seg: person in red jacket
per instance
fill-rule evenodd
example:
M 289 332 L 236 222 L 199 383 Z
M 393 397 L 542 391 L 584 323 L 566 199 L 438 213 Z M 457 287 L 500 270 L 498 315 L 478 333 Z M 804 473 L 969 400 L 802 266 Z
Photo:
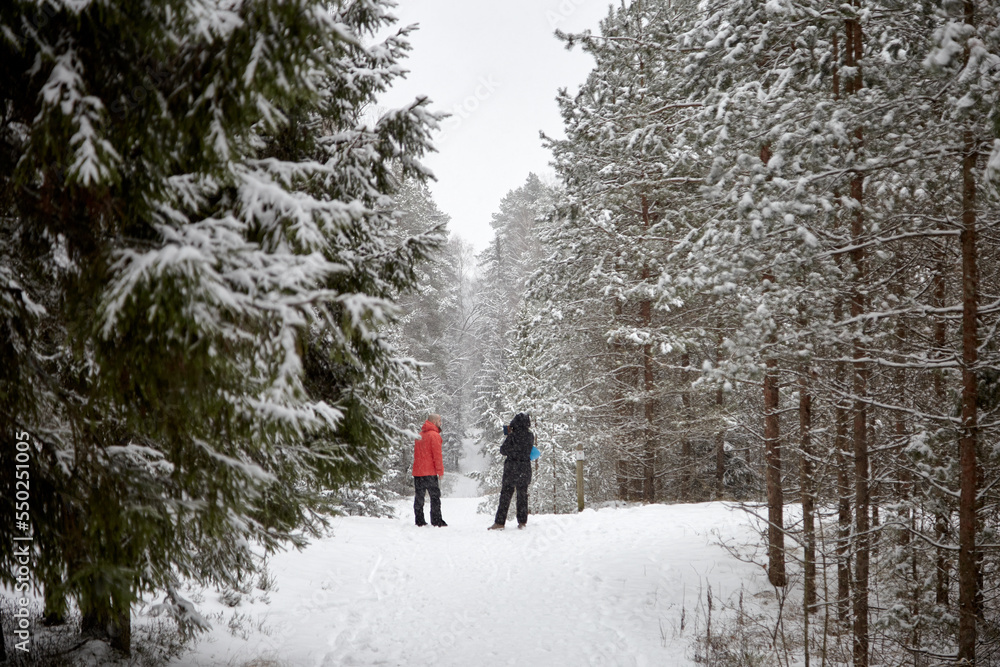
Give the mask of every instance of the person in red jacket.
M 430 514 L 431 524 L 438 527 L 448 526 L 442 518 L 440 496 L 439 477 L 443 477 L 442 439 L 440 434 L 441 418 L 439 414 L 430 414 L 422 428 L 421 437 L 415 441 L 413 471 L 415 492 L 414 507 L 415 520 L 417 527 L 426 525 L 423 511 L 425 491 L 430 494 Z

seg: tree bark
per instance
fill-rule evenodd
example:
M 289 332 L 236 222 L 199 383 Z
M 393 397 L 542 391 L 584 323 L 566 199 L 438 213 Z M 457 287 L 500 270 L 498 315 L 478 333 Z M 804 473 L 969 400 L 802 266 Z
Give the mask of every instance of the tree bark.
M 768 509 L 768 577 L 771 584 L 776 587 L 784 587 L 787 583 L 784 543 L 782 471 L 781 457 L 779 404 L 780 398 L 778 374 L 778 363 L 769 350 L 765 363 L 765 372 L 763 385 L 766 482 Z M 768 164 L 772 156 L 769 144 L 764 144 L 760 151 L 760 159 L 764 166 Z M 763 283 L 774 285 L 775 278 L 772 274 L 766 273 L 762 275 Z M 775 336 L 771 334 L 768 343 L 775 343 Z
M 766 482 L 768 503 L 768 579 L 773 586 L 784 587 L 787 582 L 785 566 L 783 516 L 783 494 L 781 476 L 781 457 L 779 415 L 779 394 L 777 370 L 777 359 L 769 358 L 766 362 L 764 387 Z
M 88 608 L 81 611 L 81 633 L 89 636 L 108 641 L 111 647 L 122 652 L 126 655 L 130 655 L 131 632 L 130 617 L 130 601 L 116 596 L 92 594 L 87 601 Z
M 628 353 L 623 344 L 616 342 L 611 346 L 620 367 L 616 372 L 616 394 L 614 398 L 620 424 L 618 431 L 626 434 L 625 442 L 613 449 L 617 454 L 616 469 L 618 486 L 619 500 L 626 502 L 633 500 L 632 491 L 633 465 L 631 458 L 634 444 L 632 440 L 630 425 L 633 407 L 627 399 L 627 388 L 631 385 L 632 373 L 623 361 Z M 615 321 L 623 321 L 624 313 L 620 303 L 616 303 L 614 307 L 615 311 Z
M 110 646 L 127 656 L 131 654 L 131 609 L 130 600 L 126 597 L 114 596 L 112 600 L 112 610 Z
M 869 516 L 870 506 L 869 457 L 867 437 L 867 412 L 865 400 L 867 392 L 867 371 L 864 361 L 864 350 L 859 340 L 854 343 L 854 385 L 853 430 L 855 485 L 855 573 L 853 607 L 854 615 L 854 667 L 868 667 L 868 597 L 870 554 L 870 527 Z M 861 301 L 860 296 L 852 306 L 852 314 L 857 310 Z
M 838 516 L 837 555 L 837 600 L 838 620 L 845 629 L 851 624 L 850 601 L 851 590 L 850 585 L 852 560 L 850 551 L 851 533 L 851 485 L 849 463 L 851 456 L 848 447 L 848 408 L 839 400 L 835 407 L 835 447 L 837 462 Z M 842 384 L 844 373 L 843 363 L 838 363 L 836 372 L 838 385 Z
M 863 196 L 864 192 L 864 176 L 858 173 L 851 180 L 851 196 L 856 208 L 852 217 L 851 235 L 854 248 L 850 254 L 854 268 L 854 288 L 851 295 L 851 315 L 858 327 L 853 343 L 853 438 L 855 481 L 855 573 L 853 596 L 854 628 L 853 660 L 855 667 L 869 667 L 869 609 L 868 596 L 870 557 L 870 529 L 869 508 L 870 496 L 867 410 L 868 373 L 865 357 L 863 315 L 865 311 L 864 284 L 866 279 L 865 252 L 861 244 L 864 228 Z M 853 75 L 847 79 L 845 88 L 848 95 L 858 94 L 863 84 L 862 74 L 863 36 L 860 21 L 852 18 L 845 21 L 846 44 L 845 51 L 845 65 L 853 70 Z M 855 151 L 860 151 L 863 146 L 863 135 L 860 126 L 855 131 Z
M 719 426 L 715 438 L 715 466 L 716 488 L 716 497 L 719 501 L 724 497 L 725 475 L 725 439 L 724 418 L 722 417 L 724 405 L 724 394 L 723 387 L 720 385 L 717 390 L 716 395 L 716 403 L 719 416 Z M 718 364 L 718 354 L 716 360 Z
M 849 408 L 842 399 L 838 399 L 834 407 L 834 417 L 835 425 L 834 446 L 836 457 L 838 508 L 838 525 L 836 551 L 837 557 L 837 602 L 838 622 L 846 629 L 850 624 L 851 537 L 851 483 L 848 465 L 850 454 L 848 450 L 847 421 Z M 841 78 L 840 74 L 839 27 L 832 30 L 832 97 L 836 102 L 841 96 Z M 835 365 L 835 383 L 838 391 L 842 391 L 845 386 L 844 377 L 846 373 L 845 363 L 838 361 Z M 839 322 L 843 319 L 843 301 L 838 297 L 834 303 L 834 319 Z M 853 31 L 846 30 L 847 49 L 852 51 Z M 839 268 L 841 255 L 837 255 L 837 264 Z M 840 196 L 836 189 L 834 194 Z
M 655 410 L 653 396 L 654 386 L 651 345 L 647 344 L 643 348 L 643 367 L 644 413 L 645 426 L 644 433 L 643 480 L 643 500 L 647 503 L 655 503 L 655 475 L 656 449 L 654 425 Z M 648 302 L 644 302 L 644 308 L 648 308 Z
M 689 502 L 693 502 L 693 471 L 695 467 L 692 444 L 688 427 L 692 417 L 692 404 L 690 392 L 690 355 L 686 350 L 681 356 L 680 362 L 682 367 L 681 374 L 683 418 L 683 428 L 681 433 L 682 441 L 682 474 L 681 478 L 682 500 Z
M 977 157 L 975 139 L 971 130 L 966 130 L 963 137 L 964 151 L 962 170 L 963 182 L 963 212 L 960 239 L 962 259 L 962 425 L 959 443 L 960 476 L 959 523 L 959 619 L 958 656 L 959 664 L 972 666 L 976 660 L 978 578 L 977 573 L 977 501 L 978 473 L 977 465 L 978 415 L 978 391 L 976 369 L 978 358 L 978 284 L 976 210 L 976 184 L 974 171 Z M 971 2 L 966 1 L 967 22 L 971 23 Z
M 655 503 L 655 475 L 656 449 L 654 424 L 655 414 L 654 392 L 655 386 L 653 368 L 652 343 L 646 343 L 642 349 L 644 415 L 645 423 L 643 463 L 643 500 L 647 503 Z M 640 302 L 640 317 L 641 325 L 651 336 L 652 316 L 652 303 L 648 298 Z M 648 230 L 651 224 L 649 199 L 643 194 L 641 200 L 641 210 L 644 227 Z M 651 273 L 648 264 L 644 262 L 642 270 L 642 279 L 645 284 L 650 278 Z
M 950 580 L 947 553 L 944 548 L 936 547 L 935 570 L 935 603 L 946 607 L 949 603 Z M 946 297 L 947 250 L 943 247 L 940 251 L 937 267 L 933 279 L 933 305 L 939 309 L 944 308 Z M 945 318 L 939 315 L 935 319 L 934 329 L 935 355 L 938 359 L 944 359 L 947 355 L 947 326 Z M 948 498 L 942 498 L 942 502 L 935 510 L 935 531 L 938 544 L 943 544 L 947 539 L 950 517 L 945 511 L 944 504 L 948 502 Z M 935 369 L 933 376 L 933 386 L 935 398 L 938 405 L 945 406 L 948 402 L 942 369 Z
M 44 586 L 44 608 L 42 621 L 45 626 L 58 626 L 66 623 L 66 615 L 67 607 L 65 595 L 61 588 L 61 582 L 57 583 L 53 582 L 46 582 Z
M 812 431 L 812 397 L 810 392 L 809 369 L 805 368 L 799 379 L 799 416 L 801 459 L 800 472 L 800 486 L 803 520 L 803 549 L 804 599 L 806 617 L 816 611 L 816 554 L 815 501 L 811 439 Z

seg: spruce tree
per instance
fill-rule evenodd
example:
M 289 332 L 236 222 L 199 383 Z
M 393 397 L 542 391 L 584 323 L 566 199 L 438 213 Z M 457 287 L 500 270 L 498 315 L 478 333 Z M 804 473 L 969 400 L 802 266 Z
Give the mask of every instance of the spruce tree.
M 437 119 L 421 101 L 364 123 L 362 113 L 400 72 L 397 63 L 408 47 L 404 30 L 366 47 L 392 20 L 388 1 L 247 3 L 234 7 L 177 0 L 165 3 L 6 3 L 0 10 L 0 137 L 1 355 L 0 432 L 9 442 L 21 430 L 31 435 L 35 558 L 51 612 L 61 614 L 68 596 L 78 602 L 85 631 L 109 635 L 114 646 L 128 652 L 130 606 L 139 596 L 167 590 L 167 606 L 180 618 L 197 621 L 176 593 L 178 577 L 233 586 L 258 563 L 254 543 L 269 551 L 287 543 L 299 545 L 322 524 L 323 489 L 370 478 L 393 431 L 374 409 L 408 373 L 380 332 L 393 315 L 392 299 L 414 281 L 413 265 L 441 241 L 433 234 L 395 243 L 386 204 L 397 184 L 393 169 L 420 179 L 428 174 L 418 162 Z M 0 557 L 10 573 L 9 526 Z

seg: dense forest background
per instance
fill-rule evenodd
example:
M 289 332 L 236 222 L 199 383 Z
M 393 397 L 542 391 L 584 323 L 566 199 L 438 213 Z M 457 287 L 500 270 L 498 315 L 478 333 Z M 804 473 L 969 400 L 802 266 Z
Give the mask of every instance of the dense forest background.
M 580 91 L 560 93 L 566 138 L 548 139 L 558 179 L 548 184 L 533 176 L 504 199 L 492 221 L 497 237 L 479 256 L 474 290 L 475 302 L 453 321 L 474 344 L 471 415 L 451 418 L 475 436 L 495 463 L 483 476 L 489 491 L 497 489 L 499 426 L 517 410 L 530 410 L 543 452 L 530 497 L 535 512 L 575 512 L 574 449 L 584 448 L 587 501 L 690 502 L 719 499 L 757 502 L 768 526 L 766 563 L 772 585 L 803 587 L 803 621 L 822 625 L 812 638 L 840 637 L 841 658 L 856 664 L 936 664 L 945 659 L 994 661 L 997 616 L 996 487 L 1000 371 L 997 332 L 1000 309 L 997 176 L 1000 165 L 1000 12 L 991 2 L 919 3 L 662 2 L 638 0 L 613 9 L 597 34 L 561 35 L 568 47 L 589 51 L 597 65 Z M 452 364 L 471 362 L 466 347 L 450 346 Z

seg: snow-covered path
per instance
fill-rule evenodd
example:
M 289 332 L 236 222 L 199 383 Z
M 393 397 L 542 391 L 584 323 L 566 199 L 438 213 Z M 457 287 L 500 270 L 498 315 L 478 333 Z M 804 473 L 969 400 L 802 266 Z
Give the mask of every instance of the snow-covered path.
M 588 510 L 579 515 L 531 515 L 527 530 L 519 531 L 512 520 L 504 532 L 486 531 L 492 517 L 475 512 L 481 498 L 445 498 L 443 513 L 449 528 L 415 527 L 410 500 L 399 501 L 397 519 L 346 517 L 335 520 L 334 535 L 300 552 L 280 554 L 269 565 L 277 581 L 267 603 L 259 599 L 232 609 L 220 605 L 217 594 L 206 592 L 202 610 L 216 613 L 213 631 L 175 665 L 243 665 L 261 657 L 283 665 L 426 665 L 466 667 L 472 665 L 690 665 L 703 591 L 711 583 L 716 600 L 724 599 L 744 584 L 750 593 L 766 586 L 757 568 L 735 560 L 717 544 L 713 530 L 724 536 L 743 535 L 747 524 L 745 516 L 718 503 Z
M 460 470 L 459 474 L 451 473 L 447 474 L 444 488 L 447 496 L 454 498 L 468 498 L 480 496 L 478 481 L 468 476 L 468 473 L 484 470 L 487 465 L 487 460 L 480 452 L 476 444 L 476 437 L 470 437 L 463 440 L 463 454 L 460 464 Z

